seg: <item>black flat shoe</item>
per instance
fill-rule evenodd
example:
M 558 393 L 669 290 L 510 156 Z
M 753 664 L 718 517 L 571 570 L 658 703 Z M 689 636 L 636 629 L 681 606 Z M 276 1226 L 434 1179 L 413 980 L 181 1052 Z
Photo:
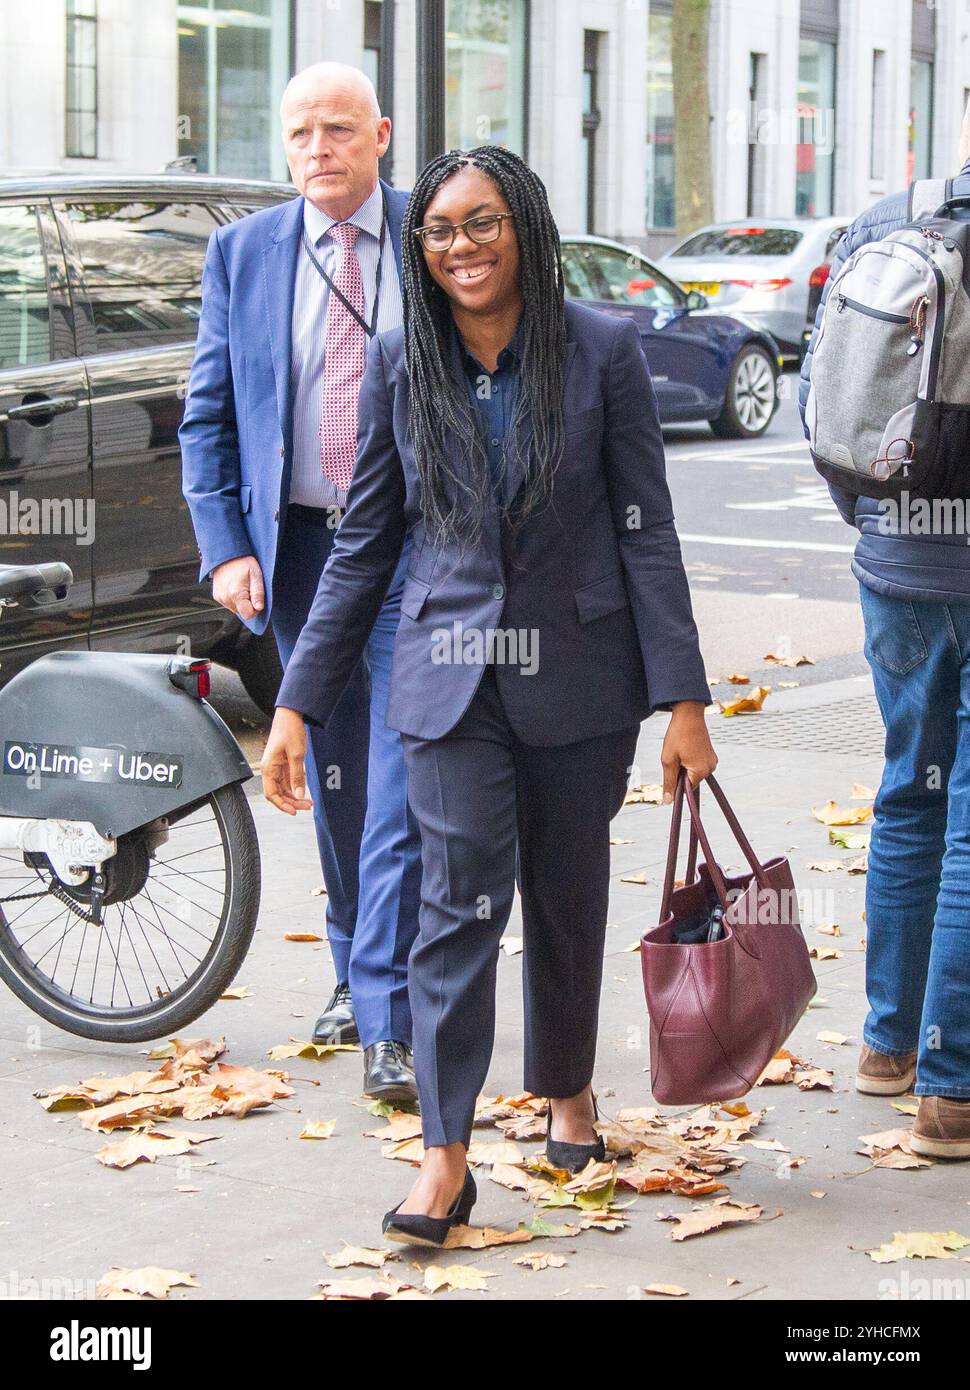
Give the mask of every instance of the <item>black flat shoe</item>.
M 443 1247 L 450 1229 L 468 1224 L 471 1212 L 477 1199 L 477 1187 L 471 1170 L 467 1169 L 462 1189 L 446 1216 L 438 1218 L 416 1213 L 399 1213 L 397 1207 L 386 1213 L 382 1223 L 382 1231 L 386 1239 L 400 1243 L 432 1247 Z
M 550 1101 L 547 1119 L 547 1133 L 546 1158 L 552 1166 L 569 1171 L 574 1174 L 583 1170 L 591 1160 L 595 1162 L 604 1162 L 607 1155 L 602 1135 L 598 1136 L 595 1143 L 586 1145 L 554 1140 L 550 1135 L 552 1110 Z M 598 1120 L 598 1111 L 595 1098 L 593 1096 L 594 1118 Z
M 326 1008 L 316 1022 L 311 1041 L 320 1044 L 357 1044 L 360 1040 L 349 985 L 345 983 L 338 983 Z
M 373 1044 L 364 1051 L 364 1093 L 372 1098 L 385 1101 L 415 1103 L 418 1097 L 411 1050 L 403 1043 L 393 1040 L 385 1040 Z

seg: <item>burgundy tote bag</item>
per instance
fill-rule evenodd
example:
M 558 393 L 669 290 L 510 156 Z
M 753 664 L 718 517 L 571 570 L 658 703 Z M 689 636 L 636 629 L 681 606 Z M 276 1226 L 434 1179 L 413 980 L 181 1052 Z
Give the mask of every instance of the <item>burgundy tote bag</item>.
M 698 794 L 683 773 L 675 793 L 659 926 L 641 937 L 641 968 L 650 1024 L 651 1090 L 659 1103 L 678 1105 L 699 1104 L 741 1097 L 755 1084 L 768 1063 L 789 1036 L 816 991 L 816 982 L 800 925 L 790 862 L 782 856 L 759 862 L 723 792 L 712 776 L 706 780 L 738 843 L 751 872 L 727 879 L 715 860 L 700 815 Z M 721 939 L 685 945 L 674 938 L 677 924 L 694 922 L 719 904 L 723 911 Z M 684 800 L 691 820 L 687 875 L 683 888 L 674 887 Z M 695 874 L 698 842 L 705 858 Z

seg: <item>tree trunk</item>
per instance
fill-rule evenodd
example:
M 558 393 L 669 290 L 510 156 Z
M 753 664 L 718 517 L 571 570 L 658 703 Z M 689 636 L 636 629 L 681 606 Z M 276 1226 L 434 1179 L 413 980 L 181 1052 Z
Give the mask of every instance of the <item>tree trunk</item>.
M 708 73 L 708 38 L 711 0 L 674 0 L 672 26 L 672 76 L 674 111 L 674 159 L 676 227 L 678 239 L 713 219 L 711 184 L 710 123 L 710 103 Z

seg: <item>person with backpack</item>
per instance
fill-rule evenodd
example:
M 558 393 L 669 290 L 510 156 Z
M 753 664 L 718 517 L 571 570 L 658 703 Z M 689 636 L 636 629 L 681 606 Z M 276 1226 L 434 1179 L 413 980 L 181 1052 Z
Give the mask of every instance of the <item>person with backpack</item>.
M 885 767 L 874 810 L 866 890 L 868 1011 L 856 1081 L 860 1093 L 885 1096 L 914 1092 L 920 1101 L 910 1137 L 914 1152 L 937 1157 L 970 1159 L 970 292 L 970 110 L 967 106 L 960 173 L 951 180 L 924 180 L 877 203 L 852 222 L 836 251 L 802 370 L 799 405 L 814 459 L 843 517 L 860 531 L 851 568 L 860 585 L 866 651 L 886 732 Z

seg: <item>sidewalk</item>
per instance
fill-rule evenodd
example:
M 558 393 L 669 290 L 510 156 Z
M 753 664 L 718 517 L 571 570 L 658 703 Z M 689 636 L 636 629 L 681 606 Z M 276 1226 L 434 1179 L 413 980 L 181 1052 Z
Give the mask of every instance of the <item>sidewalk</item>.
M 325 1257 L 344 1245 L 380 1247 L 380 1214 L 402 1198 L 411 1180 L 407 1163 L 387 1160 L 379 1140 L 364 1133 L 382 1126 L 361 1106 L 359 1054 L 271 1063 L 266 1052 L 293 1037 L 305 1039 L 333 981 L 326 947 L 285 942 L 284 932 L 322 929 L 323 900 L 310 894 L 320 881 L 309 818 L 295 823 L 253 797 L 264 860 L 264 906 L 252 952 L 237 983 L 251 987 L 252 996 L 218 1005 L 191 1030 L 192 1037 L 226 1037 L 231 1064 L 286 1068 L 296 1093 L 244 1118 L 197 1121 L 196 1129 L 219 1138 L 186 1155 L 115 1172 L 93 1158 L 104 1139 L 81 1128 L 77 1112 L 47 1113 L 31 1093 L 103 1073 L 113 1075 L 145 1067 L 145 1048 L 86 1044 L 35 1019 L 8 993 L 0 994 L 0 1286 L 53 1278 L 92 1289 L 111 1266 L 158 1266 L 194 1273 L 199 1288 L 175 1290 L 173 1298 L 310 1298 L 320 1279 L 367 1278 L 373 1269 L 331 1270 Z M 857 854 L 834 847 L 810 809 L 831 799 L 848 806 L 853 781 L 877 785 L 879 756 L 777 746 L 767 712 L 834 705 L 842 739 L 853 734 L 866 684 L 852 681 L 772 694 L 764 715 L 749 716 L 744 736 L 763 726 L 763 742 L 738 741 L 738 719 L 712 715 L 714 738 L 723 731 L 719 775 L 760 853 L 790 853 L 798 887 L 812 892 L 805 928 L 808 944 L 845 953 L 817 963 L 818 997 L 788 1045 L 801 1060 L 834 1073 L 833 1090 L 800 1090 L 793 1083 L 760 1087 L 746 1098 L 751 1111 L 768 1110 L 759 1127 L 729 1152 L 744 1165 L 719 1175 L 728 1190 L 707 1197 L 615 1191 L 625 1225 L 521 1244 L 416 1254 L 399 1247 L 383 1273 L 420 1287 L 426 1265 L 471 1266 L 488 1274 L 486 1293 L 440 1291 L 435 1298 L 629 1299 L 649 1284 L 678 1285 L 694 1299 L 852 1299 L 884 1296 L 908 1277 L 964 1276 L 960 1259 L 876 1264 L 864 1252 L 902 1231 L 970 1231 L 970 1168 L 940 1165 L 901 1170 L 875 1165 L 859 1151 L 859 1136 L 905 1127 L 909 1120 L 887 1100 L 861 1097 L 851 1087 L 864 1013 L 864 877 L 808 870 L 811 861 L 852 860 Z M 633 805 L 614 821 L 615 850 L 597 1082 L 603 1115 L 652 1106 L 638 956 L 628 949 L 656 918 L 669 812 L 653 805 Z M 486 1094 L 513 1096 L 521 1089 L 521 956 L 502 953 L 499 963 L 499 1028 Z M 678 1241 L 661 1214 L 680 1216 L 724 1196 L 763 1208 L 761 1219 Z M 489 1165 L 480 1166 L 476 1223 L 513 1230 L 537 1211 L 524 1192 L 488 1180 Z M 642 782 L 659 780 L 658 746 L 666 721 L 661 716 L 644 727 L 638 753 Z M 333 1137 L 316 1143 L 297 1138 L 309 1120 L 336 1120 Z M 534 1270 L 513 1261 L 540 1253 L 564 1260 L 563 1265 Z M 555 1225 L 580 1224 L 582 1212 L 566 1207 L 545 1215 Z M 480 1128 L 475 1141 L 491 1145 L 506 1138 L 497 1128 Z M 848 1036 L 841 1047 L 816 1040 L 820 1030 Z M 839 922 L 841 938 L 817 933 L 820 920 Z M 515 1141 L 524 1156 L 542 1151 L 542 1142 Z M 716 825 L 726 864 L 739 862 Z M 193 1123 L 177 1119 L 168 1128 L 191 1131 Z M 516 914 L 507 934 L 522 933 Z M 623 881 L 641 873 L 647 884 Z

